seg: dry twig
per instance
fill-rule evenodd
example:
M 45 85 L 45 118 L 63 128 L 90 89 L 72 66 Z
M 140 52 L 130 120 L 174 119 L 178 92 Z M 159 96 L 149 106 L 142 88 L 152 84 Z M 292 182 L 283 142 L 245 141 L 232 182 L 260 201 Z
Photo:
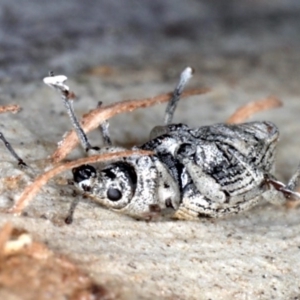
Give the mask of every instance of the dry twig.
M 104 107 L 100 107 L 95 109 L 84 115 L 82 120 L 81 125 L 83 129 L 86 133 L 91 131 L 96 128 L 106 120 L 118 114 L 126 112 L 130 112 L 135 110 L 139 108 L 144 108 L 152 106 L 161 103 L 169 101 L 172 93 L 165 94 L 150 98 L 146 98 L 138 100 L 128 100 L 120 102 Z M 53 163 L 59 162 L 67 156 L 75 147 L 78 143 L 78 138 L 74 130 L 73 130 L 68 133 L 55 152 L 52 154 L 51 159 Z M 194 95 L 200 95 L 206 93 L 211 90 L 207 88 L 197 89 L 183 92 L 181 98 L 183 98 Z
M 20 107 L 19 105 L 3 105 L 5 106 L 0 106 L 0 113 L 10 112 L 15 113 L 19 112 L 21 108 Z
M 37 194 L 41 187 L 47 183 L 50 179 L 60 173 L 76 167 L 80 166 L 84 164 L 102 162 L 110 160 L 114 160 L 121 157 L 127 157 L 133 155 L 151 155 L 153 152 L 139 150 L 135 151 L 131 150 L 119 151 L 121 152 L 101 154 L 83 158 L 56 166 L 50 170 L 38 176 L 33 183 L 26 187 L 19 198 L 11 209 L 9 209 L 9 212 L 17 214 L 21 213 L 23 209 L 27 206 L 31 199 Z
M 269 97 L 259 100 L 248 103 L 240 107 L 227 119 L 226 123 L 231 124 L 238 124 L 243 122 L 249 118 L 256 113 L 259 112 L 270 109 L 280 107 L 282 106 L 282 102 L 277 98 L 273 96 L 269 96 Z

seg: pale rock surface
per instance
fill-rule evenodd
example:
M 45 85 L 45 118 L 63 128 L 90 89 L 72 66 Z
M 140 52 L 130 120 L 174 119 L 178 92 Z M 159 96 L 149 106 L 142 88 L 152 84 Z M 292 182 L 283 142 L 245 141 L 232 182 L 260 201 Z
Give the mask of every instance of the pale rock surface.
M 69 31 L 75 33 L 93 28 L 92 20 L 97 14 L 91 16 L 85 27 L 59 26 L 54 17 L 60 10 L 47 5 L 46 23 L 53 17 L 53 28 L 47 26 L 49 42 L 41 45 L 43 59 L 36 59 L 38 52 L 33 52 L 29 43 L 22 51 L 17 47 L 4 58 L 9 68 L 1 71 L 1 104 L 17 103 L 24 108 L 18 115 L 1 114 L 1 130 L 17 152 L 33 169 L 21 170 L 0 142 L 0 208 L 10 207 L 27 184 L 46 167 L 41 161 L 52 153 L 65 132 L 70 129 L 70 123 L 59 96 L 43 84 L 42 79 L 50 68 L 60 68 L 70 79 L 67 84 L 80 97 L 74 104 L 78 116 L 97 106 L 99 100 L 106 104 L 126 99 L 152 96 L 172 90 L 182 69 L 187 65 L 194 66 L 196 73 L 189 86 L 194 87 L 210 86 L 213 90 L 210 94 L 181 101 L 174 121 L 198 126 L 222 122 L 240 105 L 272 94 L 282 99 L 285 104 L 282 108 L 258 114 L 253 119 L 274 121 L 282 134 L 278 145 L 277 176 L 286 183 L 300 160 L 299 148 L 300 144 L 299 134 L 300 92 L 299 80 L 300 68 L 298 1 L 278 1 L 272 8 L 268 1 L 258 1 L 254 7 L 251 1 L 244 1 L 244 6 L 232 1 L 227 18 L 250 14 L 255 15 L 260 12 L 260 22 L 270 12 L 277 16 L 279 26 L 247 26 L 246 22 L 232 34 L 230 27 L 227 31 L 218 23 L 223 9 L 213 10 L 213 6 L 200 1 L 189 1 L 191 6 L 175 8 L 168 1 L 165 7 L 172 6 L 172 10 L 165 10 L 163 21 L 153 24 L 140 16 L 138 24 L 152 24 L 148 30 L 156 37 L 155 44 L 163 47 L 151 50 L 148 38 L 143 45 L 143 34 L 135 33 L 125 45 L 123 39 L 111 38 L 105 30 L 102 39 L 88 38 L 74 48 L 68 44 L 51 48 L 51 40 L 55 41 L 61 27 L 66 37 Z M 105 210 L 86 198 L 80 202 L 75 213 L 73 225 L 66 225 L 64 221 L 73 198 L 73 187 L 62 185 L 60 178 L 71 178 L 71 171 L 49 182 L 34 199 L 21 217 L 0 213 L 0 226 L 10 220 L 15 226 L 27 229 L 35 239 L 45 242 L 52 250 L 65 254 L 90 274 L 96 281 L 116 290 L 122 299 L 298 299 L 300 295 L 300 209 L 289 210 L 263 203 L 254 209 L 239 215 L 217 220 L 142 222 Z M 111 134 L 115 144 L 128 146 L 144 142 L 154 126 L 162 123 L 165 104 L 115 117 L 111 121 Z M 13 24 L 31 24 L 30 28 L 23 26 L 9 43 L 21 45 L 31 31 L 41 37 L 45 28 L 42 17 L 36 18 L 44 10 L 33 11 L 37 1 L 31 3 Z M 188 39 L 176 36 L 181 19 L 199 6 L 204 8 L 200 19 L 208 26 L 213 22 L 218 25 L 213 35 L 205 35 L 204 27 L 198 36 L 194 26 L 193 36 Z M 75 72 L 90 66 L 108 65 L 112 72 L 97 77 Z M 171 36 L 155 35 L 155 26 L 165 26 Z M 94 146 L 100 141 L 98 131 L 89 135 Z M 85 154 L 79 148 L 68 158 L 76 158 Z M 10 13 L 18 11 L 16 7 L 4 1 Z M 284 11 L 292 18 L 289 22 L 279 18 Z M 23 53 L 33 53 L 29 61 L 21 59 Z M 195 13 L 191 24 L 199 25 Z M 104 45 L 97 53 L 94 42 L 100 48 L 100 40 Z M 80 6 L 76 5 L 76 14 L 80 14 Z M 116 18 L 122 24 L 128 19 Z M 15 79 L 21 75 L 27 82 Z M 58 16 L 66 15 L 62 9 Z

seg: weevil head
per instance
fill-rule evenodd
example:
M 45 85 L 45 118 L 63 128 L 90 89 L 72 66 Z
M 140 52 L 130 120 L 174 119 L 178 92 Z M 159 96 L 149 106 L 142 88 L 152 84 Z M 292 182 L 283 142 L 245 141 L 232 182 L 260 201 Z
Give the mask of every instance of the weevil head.
M 95 180 L 96 176 L 96 170 L 93 166 L 89 165 L 82 165 L 82 166 L 75 168 L 72 170 L 73 174 L 73 179 L 75 184 L 80 190 L 88 192 L 89 191 L 90 191 L 92 185 Z

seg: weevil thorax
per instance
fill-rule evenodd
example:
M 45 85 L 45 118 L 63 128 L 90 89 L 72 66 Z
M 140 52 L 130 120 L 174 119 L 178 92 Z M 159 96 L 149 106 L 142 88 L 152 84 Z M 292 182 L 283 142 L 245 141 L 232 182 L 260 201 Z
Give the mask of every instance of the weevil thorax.
M 174 213 L 180 205 L 180 194 L 176 184 L 171 176 L 156 157 L 143 156 L 141 157 L 128 157 L 112 163 L 103 167 L 94 167 L 90 165 L 84 165 L 77 168 L 73 169 L 73 177 L 75 186 L 80 190 L 83 191 L 101 205 L 138 218 L 147 218 L 154 213 L 165 216 Z

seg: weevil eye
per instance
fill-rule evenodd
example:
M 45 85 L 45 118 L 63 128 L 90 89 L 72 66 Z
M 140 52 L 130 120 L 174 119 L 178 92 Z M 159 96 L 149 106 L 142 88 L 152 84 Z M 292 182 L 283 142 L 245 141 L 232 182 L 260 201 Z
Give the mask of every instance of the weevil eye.
M 82 165 L 82 166 L 75 168 L 72 169 L 73 174 L 73 178 L 76 183 L 80 183 L 82 181 L 90 178 L 91 177 L 95 177 L 96 175 L 96 170 L 93 166 L 89 165 Z
M 120 209 L 126 206 L 131 200 L 134 196 L 136 188 L 137 182 L 137 176 L 136 172 L 134 168 L 130 163 L 120 161 L 111 164 L 104 169 L 101 170 L 99 174 L 99 181 L 103 187 L 101 187 L 102 197 L 107 200 L 104 200 L 107 205 L 116 209 Z
M 120 190 L 115 188 L 109 188 L 107 192 L 107 196 L 109 200 L 113 201 L 117 201 L 121 199 L 122 198 L 122 194 Z

